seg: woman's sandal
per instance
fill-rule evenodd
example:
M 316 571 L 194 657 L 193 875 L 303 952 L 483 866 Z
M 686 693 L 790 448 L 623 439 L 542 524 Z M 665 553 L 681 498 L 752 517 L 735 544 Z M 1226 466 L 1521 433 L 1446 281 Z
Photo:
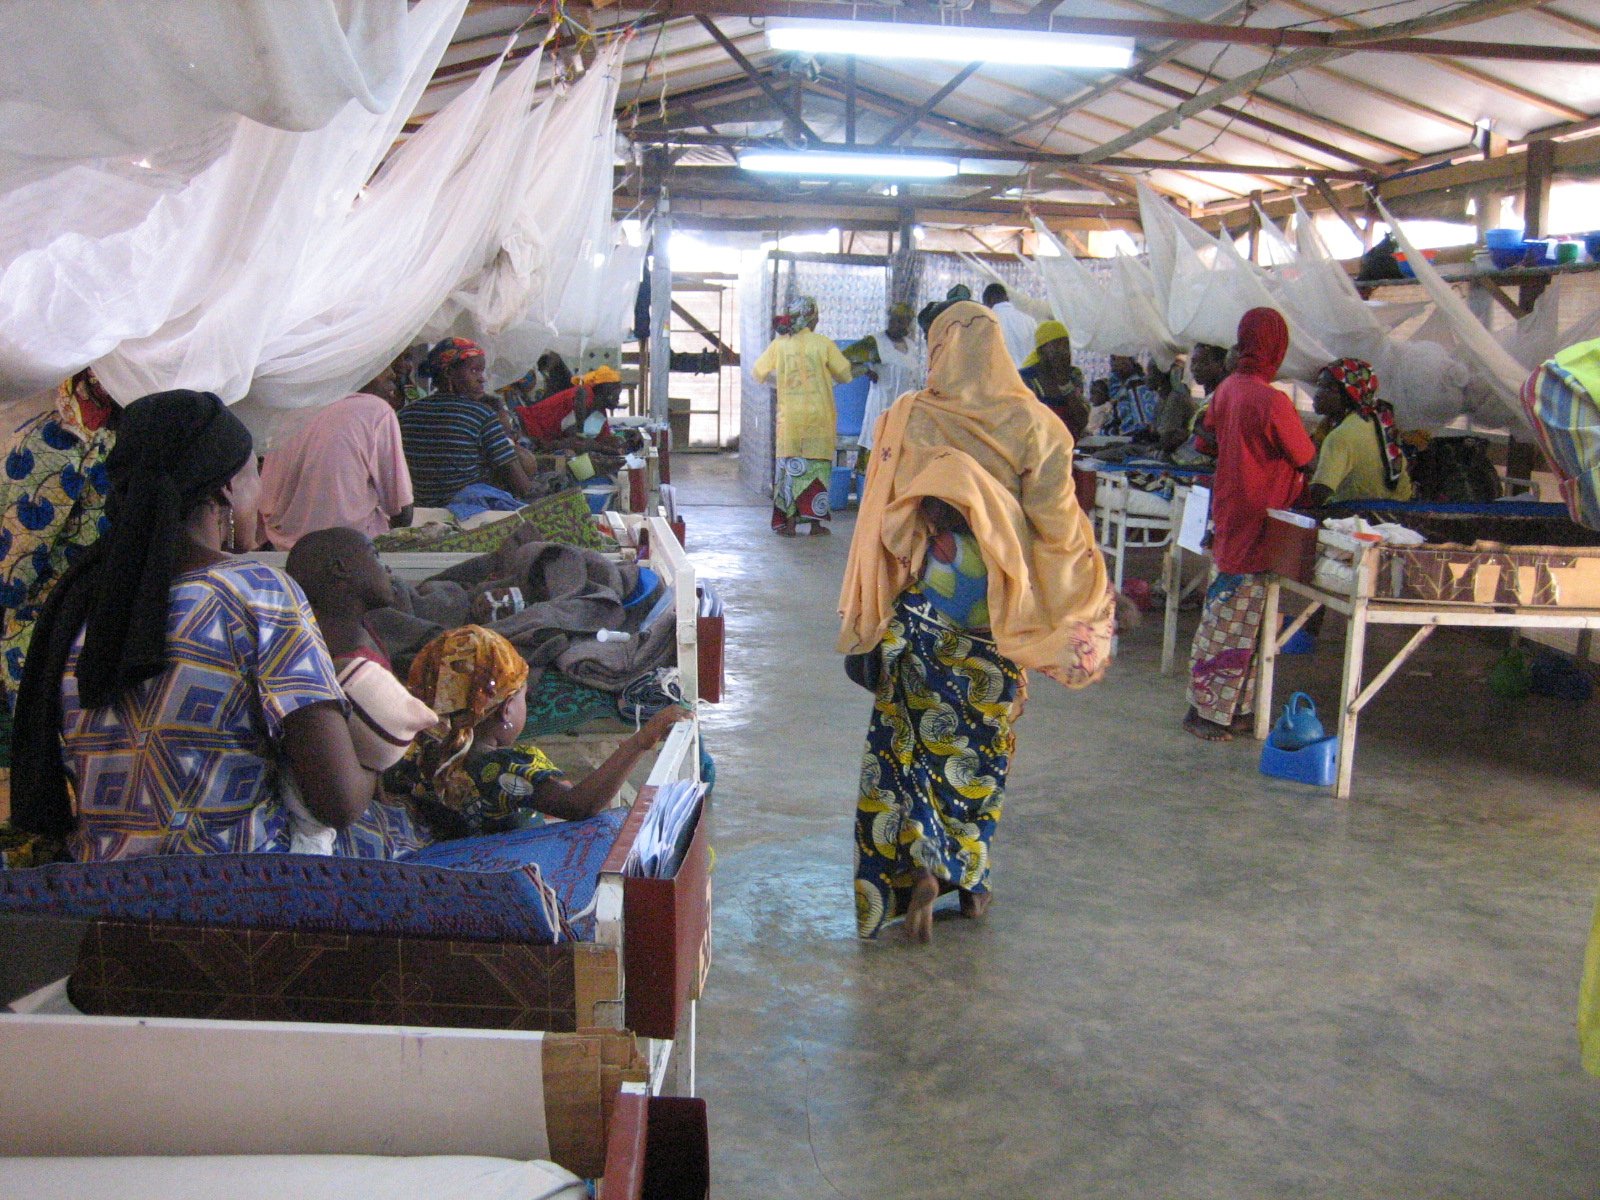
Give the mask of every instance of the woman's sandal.
M 1233 740 L 1233 733 L 1229 727 L 1218 724 L 1202 717 L 1192 708 L 1182 721 L 1182 727 L 1194 736 L 1206 742 L 1227 742 Z

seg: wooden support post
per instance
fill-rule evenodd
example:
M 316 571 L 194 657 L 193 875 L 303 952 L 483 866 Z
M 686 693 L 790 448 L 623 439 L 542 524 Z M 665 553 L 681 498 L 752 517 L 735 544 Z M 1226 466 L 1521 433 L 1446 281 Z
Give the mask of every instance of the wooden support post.
M 649 378 L 648 395 L 650 414 L 656 421 L 667 422 L 669 415 L 669 395 L 671 299 L 672 281 L 668 247 L 672 224 L 668 189 L 663 185 L 656 209 L 651 254 L 651 325 L 649 345 Z
M 1342 203 L 1332 188 L 1324 179 L 1314 179 L 1312 184 L 1337 217 L 1343 221 L 1357 239 L 1366 244 L 1368 239 L 1366 230 Z
M 1546 140 L 1529 143 L 1526 153 L 1523 211 L 1525 239 L 1532 240 L 1541 236 L 1546 223 L 1552 177 L 1554 173 L 1556 144 L 1552 141 Z M 1524 311 L 1529 313 L 1548 281 L 1542 280 L 1537 284 L 1526 284 L 1519 288 L 1519 302 Z
M 853 55 L 847 57 L 846 70 L 845 140 L 847 144 L 854 145 L 856 141 L 856 116 L 857 112 L 856 73 L 856 59 Z
M 1258 190 L 1250 193 L 1251 204 L 1250 215 L 1248 252 L 1249 260 L 1253 263 L 1257 263 L 1262 231 L 1261 219 L 1263 192 Z

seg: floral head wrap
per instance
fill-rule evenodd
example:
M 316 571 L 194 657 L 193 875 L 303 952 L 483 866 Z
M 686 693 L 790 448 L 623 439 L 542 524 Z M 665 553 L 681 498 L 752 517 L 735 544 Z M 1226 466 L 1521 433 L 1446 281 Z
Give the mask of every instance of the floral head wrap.
M 436 379 L 441 378 L 448 369 L 460 362 L 476 358 L 485 358 L 484 351 L 474 342 L 469 339 L 456 337 L 450 337 L 442 340 L 434 346 L 428 357 L 429 373 Z
M 446 778 L 472 748 L 474 729 L 526 685 L 530 668 L 506 638 L 481 626 L 469 625 L 439 635 L 424 647 L 412 664 L 406 681 L 410 692 L 438 714 L 440 721 L 417 740 L 418 765 L 425 783 L 432 785 L 440 797 L 450 804 L 451 791 L 445 787 Z
M 91 368 L 86 368 L 60 383 L 56 400 L 56 411 L 68 427 L 86 435 L 105 427 L 117 405 L 100 387 Z
M 1349 401 L 1362 417 L 1373 424 L 1384 469 L 1386 486 L 1392 491 L 1398 484 L 1405 465 L 1392 405 L 1377 398 L 1379 380 L 1369 363 L 1351 358 L 1343 358 L 1327 365 L 1323 370 L 1345 393 Z

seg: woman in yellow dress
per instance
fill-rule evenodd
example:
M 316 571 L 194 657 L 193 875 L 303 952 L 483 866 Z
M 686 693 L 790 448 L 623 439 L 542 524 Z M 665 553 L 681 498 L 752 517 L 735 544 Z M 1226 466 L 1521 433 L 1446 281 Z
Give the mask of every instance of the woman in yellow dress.
M 837 418 L 832 385 L 851 381 L 852 367 L 834 342 L 814 332 L 819 315 L 814 299 L 803 296 L 791 311 L 776 322 L 777 336 L 758 358 L 753 369 L 754 379 L 763 383 L 776 378 L 776 455 L 772 529 L 781 536 L 795 536 L 799 522 L 811 522 L 813 534 L 827 535 L 830 516 L 828 491 L 837 440 Z

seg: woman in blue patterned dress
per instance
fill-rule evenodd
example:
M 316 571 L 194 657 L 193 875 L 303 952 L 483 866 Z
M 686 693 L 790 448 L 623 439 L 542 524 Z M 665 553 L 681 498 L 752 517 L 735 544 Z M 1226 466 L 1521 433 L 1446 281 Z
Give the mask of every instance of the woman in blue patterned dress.
M 1098 680 L 1108 663 L 1114 599 L 1088 521 L 1077 504 L 1071 474 L 1072 438 L 1064 423 L 1037 401 L 1018 375 L 993 312 L 969 301 L 950 304 L 930 324 L 928 385 L 888 410 L 875 443 L 840 600 L 842 652 L 876 652 L 881 668 L 864 753 L 856 815 L 856 900 L 858 935 L 872 938 L 887 921 L 903 915 L 909 939 L 930 941 L 933 905 L 943 891 L 959 891 L 962 914 L 978 918 L 989 905 L 989 844 L 999 819 L 1026 667 L 1074 688 Z
M 0 604 L 0 689 L 8 710 L 12 708 L 38 611 L 58 577 L 105 529 L 106 459 L 114 442 L 118 408 L 87 368 L 60 384 L 53 408 L 25 422 L 14 433 L 0 472 Z
M 340 830 L 361 818 L 375 795 L 376 775 L 357 763 L 334 670 L 302 591 L 283 571 L 230 557 L 236 510 L 253 521 L 255 476 L 250 434 L 212 394 L 176 391 L 147 396 L 124 409 L 117 445 L 107 460 L 109 528 L 59 582 L 39 617 L 19 693 L 13 772 L 13 822 L 31 834 L 66 839 L 69 854 L 83 861 L 155 854 L 288 851 L 291 834 L 281 784 L 288 775 L 317 819 Z

